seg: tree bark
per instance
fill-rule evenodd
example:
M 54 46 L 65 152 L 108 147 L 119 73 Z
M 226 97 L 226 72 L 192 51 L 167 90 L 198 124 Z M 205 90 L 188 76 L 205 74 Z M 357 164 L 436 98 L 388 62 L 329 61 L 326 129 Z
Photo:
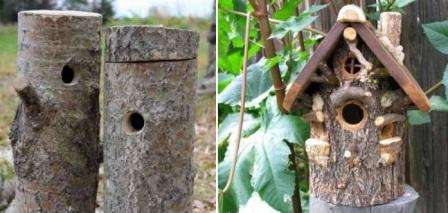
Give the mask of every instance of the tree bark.
M 131 26 L 109 28 L 106 33 L 106 46 L 108 60 L 105 65 L 105 128 L 104 136 L 105 156 L 105 171 L 107 179 L 105 205 L 105 212 L 144 212 L 149 210 L 153 212 L 192 212 L 191 201 L 195 172 L 192 163 L 194 127 L 195 92 L 198 37 L 197 33 L 189 31 L 154 27 Z
M 99 116 L 98 103 L 99 99 L 100 43 L 101 15 L 96 13 L 49 11 L 25 11 L 19 13 L 18 36 L 18 67 L 17 72 L 18 78 L 14 85 L 20 99 L 10 136 L 14 158 L 14 165 L 17 178 L 16 197 L 8 212 L 91 212 L 95 210 L 96 191 L 98 180 L 98 171 L 101 155 L 99 141 Z
M 420 194 L 420 198 L 417 204 L 417 212 L 428 213 L 437 212 L 448 212 L 448 148 L 447 144 L 448 140 L 448 113 L 432 112 L 431 115 L 432 122 L 430 124 L 412 127 L 409 133 L 409 179 L 410 183 L 416 190 Z M 406 57 L 405 61 L 405 65 L 412 71 L 415 78 L 421 84 L 423 88 L 428 88 L 441 80 L 445 68 L 448 61 L 446 56 L 438 52 L 428 41 L 422 29 L 422 24 L 445 20 L 448 15 L 448 2 L 444 0 L 437 0 L 433 1 L 416 1 L 406 8 L 405 14 L 403 17 L 402 43 Z M 442 95 L 443 89 L 439 89 L 439 95 Z

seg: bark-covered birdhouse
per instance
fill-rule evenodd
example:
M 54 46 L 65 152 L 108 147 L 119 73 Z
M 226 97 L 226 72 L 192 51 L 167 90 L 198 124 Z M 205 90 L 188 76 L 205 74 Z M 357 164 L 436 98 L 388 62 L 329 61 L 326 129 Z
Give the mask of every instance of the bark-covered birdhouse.
M 287 111 L 300 107 L 305 113 L 304 118 L 311 123 L 311 138 L 306 141 L 306 149 L 310 163 L 310 190 L 313 197 L 333 204 L 363 207 L 387 203 L 403 195 L 405 180 L 405 144 L 404 135 L 406 127 L 406 110 L 411 104 L 426 112 L 431 108 L 428 99 L 410 72 L 403 64 L 404 55 L 399 44 L 401 28 L 401 15 L 397 13 L 383 13 L 377 30 L 367 21 L 364 12 L 358 7 L 351 4 L 341 9 L 337 21 L 318 47 L 287 93 L 284 106 Z

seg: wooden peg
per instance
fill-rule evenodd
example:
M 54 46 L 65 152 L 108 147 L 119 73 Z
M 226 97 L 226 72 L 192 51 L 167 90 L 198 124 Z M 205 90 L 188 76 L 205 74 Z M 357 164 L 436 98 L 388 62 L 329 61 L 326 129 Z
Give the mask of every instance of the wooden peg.
M 357 35 L 356 31 L 355 29 L 351 27 L 348 27 L 344 30 L 343 35 L 344 37 L 347 41 L 352 42 L 356 41 Z

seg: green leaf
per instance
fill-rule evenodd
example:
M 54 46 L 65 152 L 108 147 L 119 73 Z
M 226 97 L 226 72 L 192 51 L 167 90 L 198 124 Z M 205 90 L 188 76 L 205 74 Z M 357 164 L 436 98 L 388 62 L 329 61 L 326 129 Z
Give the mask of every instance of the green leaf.
M 413 125 L 419 125 L 432 122 L 431 121 L 431 119 L 428 113 L 418 110 L 408 110 L 407 112 L 407 116 L 410 124 Z
M 218 144 L 222 143 L 223 142 L 228 139 L 231 135 L 236 133 L 237 128 L 239 120 L 239 113 L 234 113 L 229 115 L 228 115 L 219 126 L 218 129 Z M 246 113 L 245 112 L 244 117 L 242 133 L 243 138 L 248 136 L 254 132 L 259 128 L 260 124 L 259 120 L 252 116 L 251 114 Z
M 255 146 L 256 153 L 252 184 L 263 200 L 276 209 L 283 212 L 291 212 L 292 203 L 291 199 L 295 185 L 295 176 L 293 171 L 289 170 L 289 155 L 291 154 L 288 146 L 284 141 L 273 138 L 266 138 L 266 134 Z
M 221 72 L 219 73 L 218 74 L 218 93 L 219 93 L 225 89 L 225 87 L 227 87 L 235 77 L 234 75 L 226 73 Z
M 274 38 L 281 39 L 288 33 L 292 33 L 294 37 L 296 35 L 295 34 L 301 31 L 305 28 L 309 26 L 317 17 L 308 15 L 305 15 L 301 16 L 293 16 L 283 22 L 278 24 L 275 26 L 271 35 L 269 38 L 271 39 Z
M 448 101 L 442 97 L 440 96 L 432 96 L 430 99 L 431 107 L 431 111 L 441 111 L 448 112 Z
M 298 6 L 302 1 L 303 0 L 289 0 L 282 8 L 274 13 L 273 18 L 276 19 L 281 20 L 285 20 L 294 15 Z
M 264 114 L 264 117 L 266 117 L 265 121 L 262 127 L 266 128 L 265 129 L 267 134 L 271 137 L 297 144 L 300 143 L 304 143 L 305 140 L 309 138 L 309 134 L 310 130 L 309 125 L 301 118 L 297 116 L 292 115 L 282 114 L 278 108 L 276 100 L 274 96 L 270 96 L 267 101 L 267 113 Z
M 289 159 L 290 151 L 288 146 L 285 141 L 296 143 L 303 143 L 309 136 L 309 126 L 298 116 L 282 114 L 278 109 L 274 95 L 269 97 L 266 102 L 266 107 L 265 111 L 262 115 L 264 121 L 262 127 L 253 135 L 260 135 L 255 147 L 255 162 L 252 183 L 255 189 L 263 200 L 276 209 L 283 212 L 288 212 L 291 208 L 291 198 L 295 185 L 294 180 L 295 176 L 293 171 L 289 170 Z
M 246 205 L 241 207 L 239 210 L 240 213 L 251 213 L 255 212 L 274 213 L 278 213 L 278 211 L 277 211 L 270 206 L 269 204 L 262 200 L 257 192 L 254 192 L 249 200 Z
M 247 79 L 246 94 L 246 106 L 247 108 L 258 106 L 260 102 L 264 100 L 268 95 L 269 90 L 271 89 L 273 84 L 271 79 L 269 70 L 265 68 L 266 59 L 261 59 L 260 61 L 248 67 Z M 242 82 L 242 75 L 238 75 L 218 96 L 217 102 L 227 104 L 233 106 L 240 105 L 240 93 Z
M 330 4 L 326 4 L 322 5 L 311 5 L 308 9 L 301 13 L 303 14 L 300 15 L 311 14 L 317 12 L 327 7 Z
M 396 0 L 394 4 L 396 6 L 400 8 L 402 8 L 416 1 L 414 0 Z
M 445 96 L 448 100 L 448 65 L 447 65 L 444 72 L 442 80 L 442 82 L 445 88 Z
M 448 54 L 448 21 L 444 21 L 442 22 L 436 22 L 425 24 L 423 24 L 423 28 L 425 33 L 427 37 L 431 43 L 436 49 L 442 53 L 447 54 Z
M 253 134 L 248 138 L 242 139 L 240 145 L 238 153 L 238 159 L 237 164 L 235 168 L 235 173 L 233 181 L 231 186 L 229 190 L 224 194 L 223 201 L 224 212 L 238 212 L 234 208 L 245 205 L 251 196 L 254 190 L 251 184 L 254 162 L 255 153 L 254 146 L 258 139 Z M 224 159 L 224 161 L 218 164 L 218 185 L 221 190 L 224 188 L 227 182 L 231 166 L 232 166 L 232 156 L 234 152 L 235 148 L 235 144 L 231 143 Z

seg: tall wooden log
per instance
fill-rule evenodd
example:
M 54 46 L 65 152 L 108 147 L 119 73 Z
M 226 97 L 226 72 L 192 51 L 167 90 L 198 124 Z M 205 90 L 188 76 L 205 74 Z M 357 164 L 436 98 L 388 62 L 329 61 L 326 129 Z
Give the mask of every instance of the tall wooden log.
M 417 204 L 416 212 L 426 213 L 441 212 L 448 212 L 448 140 L 448 114 L 440 112 L 432 112 L 431 115 L 432 122 L 430 124 L 411 127 L 409 134 L 409 182 L 421 196 Z M 421 24 L 439 21 L 444 21 L 448 15 L 448 1 L 442 0 L 436 0 L 432 1 L 416 1 L 406 8 L 405 14 L 403 17 L 402 43 L 406 56 L 405 65 L 412 71 L 417 81 L 421 84 L 423 88 L 428 88 L 441 80 L 443 73 L 448 62 L 448 58 L 437 50 L 430 44 L 423 31 Z M 433 94 L 443 95 L 443 88 Z
M 195 90 L 198 38 L 198 34 L 191 31 L 155 27 L 135 26 L 115 27 L 107 29 L 106 34 L 105 92 L 104 129 L 105 174 L 107 178 L 105 204 L 105 212 L 191 212 L 191 198 L 195 173 L 192 163 L 194 128 Z
M 25 11 L 18 14 L 18 47 L 17 74 L 18 78 L 14 85 L 20 99 L 10 136 L 14 158 L 14 165 L 17 178 L 16 197 L 8 211 L 13 212 L 91 212 L 95 210 L 96 191 L 98 180 L 98 170 L 101 157 L 99 141 L 99 128 L 98 91 L 100 64 L 100 40 L 101 14 L 71 11 Z

